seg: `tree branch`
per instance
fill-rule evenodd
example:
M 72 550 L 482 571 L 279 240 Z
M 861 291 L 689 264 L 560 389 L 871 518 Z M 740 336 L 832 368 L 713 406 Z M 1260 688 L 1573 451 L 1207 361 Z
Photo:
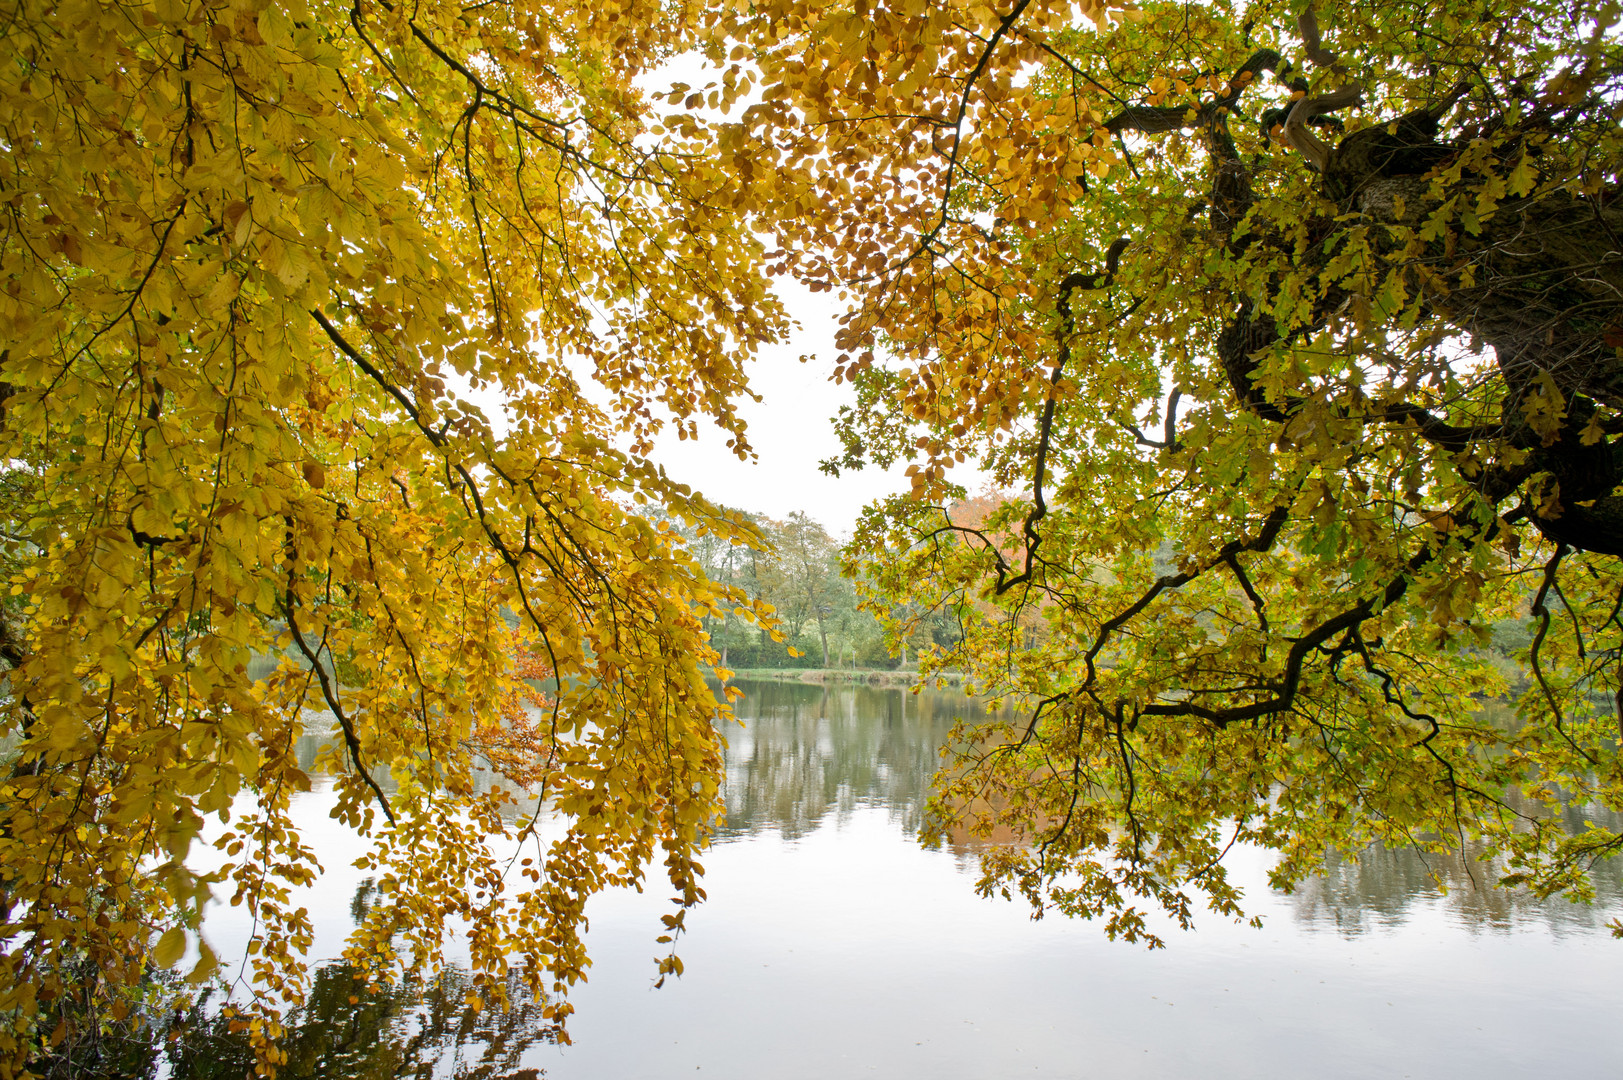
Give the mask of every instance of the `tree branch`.
M 387 797 L 362 762 L 360 743 L 350 718 L 345 714 L 335 689 L 317 653 L 311 650 L 297 624 L 291 580 L 283 606 L 294 642 L 311 665 L 318 678 L 324 700 L 332 711 L 343 733 L 346 746 L 354 768 L 373 792 L 391 826 L 397 824 Z
M 1230 80 L 1227 93 L 1197 108 L 1186 106 L 1129 106 L 1103 123 L 1103 127 L 1118 136 L 1126 133 L 1153 134 L 1204 127 L 1233 110 L 1239 99 L 1261 71 L 1279 72 L 1290 69 L 1276 50 L 1263 48 L 1245 61 Z
M 1107 251 L 1106 266 L 1104 273 L 1083 274 L 1075 271 L 1061 282 L 1057 305 L 1061 318 L 1057 330 L 1058 356 L 1050 378 L 1050 386 L 1040 423 L 1038 445 L 1033 472 L 1033 508 L 1026 517 L 1023 526 L 1026 554 L 1024 571 L 1012 578 L 1005 578 L 1001 568 L 994 594 L 1000 595 L 1017 585 L 1029 582 L 1033 573 L 1037 549 L 1042 539 L 1035 526 L 1048 512 L 1043 490 L 1046 474 L 1046 465 L 1057 401 L 1056 391 L 1070 354 L 1070 340 L 1074 327 L 1070 297 L 1076 289 L 1107 288 L 1114 279 L 1121 254 L 1131 243 L 1125 238 L 1117 238 Z

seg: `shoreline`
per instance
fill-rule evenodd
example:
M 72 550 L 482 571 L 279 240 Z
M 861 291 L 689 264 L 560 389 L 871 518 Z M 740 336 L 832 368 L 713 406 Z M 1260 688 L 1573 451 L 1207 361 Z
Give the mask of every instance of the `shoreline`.
M 796 682 L 827 685 L 840 684 L 864 685 L 907 688 L 917 684 L 921 674 L 915 669 L 882 670 L 878 669 L 793 669 L 764 668 L 760 669 L 731 669 L 731 676 L 728 681 L 761 681 Z M 929 677 L 932 684 L 939 681 L 955 687 L 961 684 L 963 676 L 957 672 L 942 672 Z

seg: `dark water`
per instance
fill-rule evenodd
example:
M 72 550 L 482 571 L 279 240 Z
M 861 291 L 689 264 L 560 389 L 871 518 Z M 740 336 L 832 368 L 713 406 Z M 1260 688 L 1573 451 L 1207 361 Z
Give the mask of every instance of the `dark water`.
M 953 719 L 977 707 L 954 693 L 743 683 L 745 728 L 727 732 L 727 822 L 706 862 L 709 900 L 689 918 L 684 977 L 652 989 L 662 893 L 601 896 L 591 907 L 592 981 L 576 993 L 571 1046 L 555 1046 L 531 1012 L 479 1018 L 461 1008 L 460 972 L 438 987 L 410 987 L 352 1006 L 343 969 L 325 968 L 312 1005 L 297 1016 L 288 1077 L 548 1077 L 564 1080 L 687 1077 L 830 1079 L 873 1075 L 950 1080 L 1021 1076 L 1214 1078 L 1623 1076 L 1623 1047 L 1609 1023 L 1623 1005 L 1623 948 L 1602 925 L 1623 908 L 1617 869 L 1603 873 L 1595 909 L 1469 886 L 1483 868 L 1461 860 L 1425 865 L 1410 853 L 1375 851 L 1288 897 L 1267 890 L 1265 855 L 1239 851 L 1236 865 L 1261 931 L 1209 918 L 1156 953 L 1105 940 L 1096 926 L 1053 919 L 1033 922 L 1024 907 L 975 897 L 972 852 L 922 850 L 914 840 L 940 744 Z M 298 806 L 328 872 L 310 900 L 323 956 L 337 953 L 361 879 L 347 864 L 361 850 L 326 821 L 331 797 L 318 788 Z M 174 1067 L 175 1076 L 241 1076 L 228 1039 L 204 1040 Z M 215 944 L 229 949 L 248 933 L 225 907 L 206 926 Z

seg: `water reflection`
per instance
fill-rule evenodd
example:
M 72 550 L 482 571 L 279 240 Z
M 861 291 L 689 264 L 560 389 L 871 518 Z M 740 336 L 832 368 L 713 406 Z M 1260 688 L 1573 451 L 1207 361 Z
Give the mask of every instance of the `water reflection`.
M 1623 903 L 1623 870 L 1616 862 L 1598 865 L 1592 873 L 1597 897 L 1593 905 L 1571 903 L 1558 898 L 1540 900 L 1524 889 L 1490 888 L 1497 874 L 1492 865 L 1454 853 L 1422 856 L 1410 850 L 1392 851 L 1376 845 L 1357 860 L 1332 859 L 1324 876 L 1300 885 L 1291 898 L 1294 918 L 1304 924 L 1329 927 L 1351 937 L 1403 923 L 1418 905 L 1443 905 L 1453 921 L 1473 932 L 1507 930 L 1520 922 L 1539 921 L 1555 932 L 1598 932 Z
M 366 989 L 349 964 L 326 964 L 316 971 L 308 1001 L 287 1017 L 288 1034 L 281 1047 L 289 1056 L 277 1075 L 293 1080 L 383 1080 L 389 1078 L 484 1080 L 535 1080 L 541 1072 L 521 1065 L 526 1052 L 554 1041 L 554 1030 L 516 980 L 508 987 L 512 1008 L 471 1010 L 465 1002 L 471 988 L 467 971 L 451 966 L 435 981 L 407 980 L 395 986 Z M 246 1036 L 232 1030 L 228 1018 L 210 1011 L 207 997 L 195 1007 L 168 1050 L 168 1075 L 177 1080 L 235 1080 L 254 1075 L 254 1056 Z M 366 897 L 358 893 L 352 907 L 364 907 Z
M 1155 954 L 1107 942 L 1096 928 L 1055 918 L 1032 923 L 1020 905 L 980 900 L 954 851 L 926 852 L 913 842 L 952 721 L 985 714 L 956 692 L 741 682 L 743 726 L 726 730 L 726 824 L 706 861 L 709 896 L 682 945 L 687 974 L 651 992 L 662 891 L 613 890 L 592 900 L 592 981 L 575 988 L 574 1046 L 557 1046 L 537 1007 L 515 993 L 512 1012 L 466 1009 L 467 972 L 453 968 L 437 984 L 412 983 L 367 996 L 342 964 L 318 970 L 310 1003 L 292 1015 L 283 1078 L 432 1077 L 676 1080 L 680 1078 L 810 1080 L 873 1074 L 916 1080 L 972 1080 L 1021 1074 L 1249 1080 L 1299 1077 L 1304 1062 L 1328 1080 L 1383 1075 L 1513 1077 L 1557 1069 L 1572 1076 L 1623 1075 L 1623 1053 L 1592 1033 L 1623 997 L 1615 960 L 1600 944 L 1605 910 L 1623 908 L 1623 887 L 1615 868 L 1599 876 L 1600 907 L 1592 909 L 1471 887 L 1467 869 L 1486 881 L 1481 865 L 1377 849 L 1284 897 L 1265 888 L 1266 851 L 1234 852 L 1251 907 L 1269 920 L 1263 932 L 1209 918 Z M 319 832 L 331 806 L 330 786 L 319 783 L 294 806 L 329 869 L 310 903 L 327 956 L 371 896 L 339 834 Z M 246 1042 L 201 1011 L 169 1053 L 170 1076 L 236 1080 L 251 1068 Z
M 832 817 L 837 823 L 859 806 L 885 806 L 906 833 L 918 831 L 931 779 L 939 764 L 938 752 L 956 716 L 984 717 L 983 709 L 962 695 L 927 690 L 915 695 L 902 690 L 859 686 L 828 687 L 796 683 L 743 683 L 738 684 L 745 696 L 735 707 L 745 726 L 727 729 L 725 800 L 728 814 L 720 838 L 775 831 L 787 839 L 799 839 Z
M 735 710 L 746 723 L 727 732 L 726 822 L 720 840 L 771 832 L 795 841 L 827 823 L 839 824 L 860 806 L 884 807 L 904 834 L 917 833 L 943 742 L 956 718 L 984 719 L 982 705 L 953 691 L 925 690 L 915 695 L 900 689 L 742 681 L 736 684 L 745 694 Z M 1623 864 L 1602 865 L 1595 871 L 1595 906 L 1539 899 L 1526 891 L 1490 888 L 1497 872 L 1472 856 L 1422 856 L 1412 851 L 1374 847 L 1355 860 L 1332 859 L 1325 876 L 1301 885 L 1290 899 L 1290 910 L 1298 923 L 1354 935 L 1402 923 L 1419 906 L 1443 905 L 1452 919 L 1475 930 L 1507 928 L 1520 921 L 1539 921 L 1555 929 L 1595 931 L 1623 905 Z M 1581 830 L 1587 818 L 1615 827 L 1613 818 L 1572 805 L 1562 811 L 1569 829 Z

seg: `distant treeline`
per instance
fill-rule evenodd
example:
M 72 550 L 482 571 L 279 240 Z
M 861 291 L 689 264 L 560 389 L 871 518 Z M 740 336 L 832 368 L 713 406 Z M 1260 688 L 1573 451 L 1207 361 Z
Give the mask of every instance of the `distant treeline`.
M 737 614 L 704 620 L 723 665 L 735 671 L 755 669 L 843 669 L 886 670 L 916 666 L 919 652 L 934 647 L 950 649 L 961 641 L 962 628 L 948 613 L 886 610 L 893 625 L 910 627 L 905 637 L 888 636 L 870 599 L 866 607 L 859 600 L 859 583 L 851 576 L 856 563 L 823 525 L 799 511 L 780 521 L 758 513 L 737 511 L 758 527 L 766 545 L 755 549 L 688 532 L 690 549 L 713 580 L 735 586 L 776 609 L 779 639 Z M 1522 676 L 1514 657 L 1527 649 L 1532 635 L 1527 619 L 1506 619 L 1491 625 L 1481 640 L 1459 643 L 1489 655 L 1517 683 Z M 946 511 L 954 523 L 983 529 L 1008 499 L 1004 494 L 989 491 L 957 501 Z M 1046 634 L 1041 603 L 1023 606 L 1007 616 L 1015 637 L 1031 647 Z M 1166 545 L 1154 554 L 1159 573 L 1174 573 L 1175 553 Z M 1017 538 L 1009 535 L 1006 555 L 1017 564 L 1022 554 Z
M 875 614 L 859 606 L 856 584 L 845 574 L 840 543 L 818 522 L 799 511 L 780 521 L 760 514 L 742 512 L 759 529 L 766 542 L 766 550 L 756 550 L 710 536 L 688 535 L 692 552 L 713 580 L 739 587 L 751 597 L 771 604 L 778 615 L 780 640 L 735 614 L 704 620 L 724 666 L 734 670 L 772 668 L 852 668 L 887 670 L 914 663 L 918 650 L 935 644 L 946 645 L 957 641 L 956 629 L 944 619 L 929 620 L 905 640 L 888 640 Z

